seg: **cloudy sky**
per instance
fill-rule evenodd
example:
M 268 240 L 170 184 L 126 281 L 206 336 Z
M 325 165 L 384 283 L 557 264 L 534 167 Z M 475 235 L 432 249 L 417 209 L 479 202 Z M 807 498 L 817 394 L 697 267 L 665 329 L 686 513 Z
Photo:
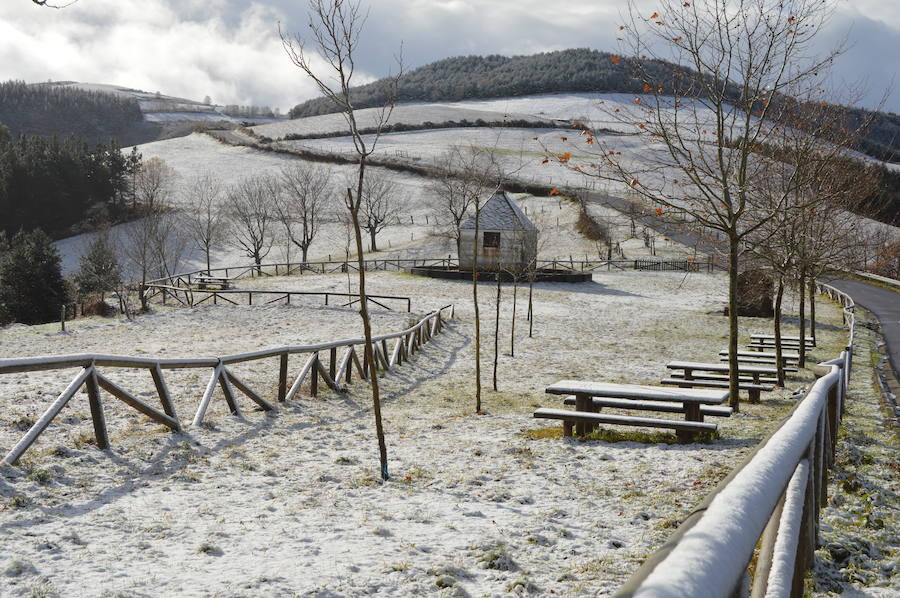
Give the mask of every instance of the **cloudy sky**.
M 61 10 L 37 7 L 29 0 L 2 0 L 0 7 L 0 80 L 19 79 L 28 81 L 65 80 L 115 84 L 200 100 L 209 94 L 215 103 L 270 105 L 284 109 L 315 95 L 314 89 L 289 62 L 280 45 L 276 27 L 279 21 L 287 32 L 304 31 L 308 21 L 305 0 L 81 0 Z M 412 68 L 446 57 L 471 54 L 525 54 L 574 47 L 587 47 L 609 51 L 617 51 L 616 32 L 623 0 L 577 0 L 573 2 L 549 2 L 545 0 L 367 0 L 371 10 L 363 35 L 360 57 L 361 82 L 388 74 L 401 39 L 405 63 Z M 853 82 L 867 90 L 862 104 L 874 106 L 893 82 L 900 86 L 900 3 L 896 0 L 827 0 L 836 6 L 833 20 L 820 39 L 824 48 L 846 37 L 851 45 L 835 67 L 835 80 Z M 891 92 L 884 109 L 900 113 L 900 92 Z M 653 0 L 639 0 L 651 8 Z

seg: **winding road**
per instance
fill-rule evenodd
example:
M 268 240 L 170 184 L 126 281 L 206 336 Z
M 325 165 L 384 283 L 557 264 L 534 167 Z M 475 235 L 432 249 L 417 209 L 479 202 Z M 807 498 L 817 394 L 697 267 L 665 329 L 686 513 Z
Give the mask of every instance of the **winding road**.
M 844 278 L 838 278 L 827 281 L 830 285 L 849 294 L 855 302 L 873 313 L 879 321 L 886 341 L 889 358 L 896 377 L 900 379 L 900 323 L 900 292 L 886 289 L 855 280 Z

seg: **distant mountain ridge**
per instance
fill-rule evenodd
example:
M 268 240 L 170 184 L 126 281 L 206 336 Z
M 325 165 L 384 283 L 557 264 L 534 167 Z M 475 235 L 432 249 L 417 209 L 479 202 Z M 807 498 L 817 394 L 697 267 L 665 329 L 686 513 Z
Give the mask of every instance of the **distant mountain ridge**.
M 20 135 L 34 135 L 42 137 L 76 137 L 92 144 L 116 140 L 122 147 L 190 134 L 198 122 L 215 127 L 238 126 L 246 120 L 266 122 L 278 119 L 268 107 L 230 105 L 226 106 L 214 105 L 208 97 L 203 102 L 113 85 L 60 81 L 29 84 L 21 81 L 0 82 L 0 124 L 6 127 L 14 138 Z
M 642 93 L 642 83 L 629 74 L 626 59 L 615 62 L 611 53 L 582 48 L 543 53 L 527 56 L 468 56 L 448 58 L 415 69 L 403 75 L 398 92 L 398 102 L 440 102 L 508 97 L 552 93 L 581 92 L 597 92 Z M 874 113 L 873 124 L 859 144 L 859 150 L 884 161 L 900 161 L 900 116 L 892 113 Z M 351 97 L 357 109 L 381 105 L 387 78 L 351 89 Z M 288 112 L 291 119 L 336 112 L 335 105 L 325 98 L 316 98 L 297 105 Z M 677 72 L 688 72 L 686 68 L 668 62 L 653 60 L 643 66 L 663 85 Z M 873 112 L 863 109 L 850 109 L 851 118 L 862 123 Z

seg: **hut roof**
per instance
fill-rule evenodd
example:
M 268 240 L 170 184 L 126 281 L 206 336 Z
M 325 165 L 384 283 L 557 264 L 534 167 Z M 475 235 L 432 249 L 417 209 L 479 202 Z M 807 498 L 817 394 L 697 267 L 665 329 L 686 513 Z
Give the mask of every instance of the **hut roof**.
M 479 229 L 488 231 L 505 230 L 538 230 L 535 226 L 514 203 L 505 192 L 501 191 L 494 194 L 481 209 L 479 217 Z M 460 229 L 475 229 L 475 216 L 471 216 L 464 223 L 460 225 Z

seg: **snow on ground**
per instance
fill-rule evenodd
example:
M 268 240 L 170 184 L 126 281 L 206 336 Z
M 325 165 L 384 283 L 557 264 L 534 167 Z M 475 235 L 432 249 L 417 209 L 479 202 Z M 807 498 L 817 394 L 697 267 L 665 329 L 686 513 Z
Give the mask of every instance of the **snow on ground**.
M 438 123 L 467 120 L 473 123 L 479 119 L 489 122 L 501 122 L 507 120 L 542 120 L 548 117 L 535 117 L 527 114 L 510 112 L 502 109 L 481 110 L 463 106 L 453 106 L 442 104 L 429 104 L 411 103 L 396 106 L 390 118 L 390 124 L 420 125 L 427 122 Z M 335 113 L 297 119 L 252 127 L 257 134 L 274 138 L 281 138 L 288 134 L 305 135 L 321 135 L 350 130 L 342 114 Z M 355 114 L 358 125 L 362 129 L 375 126 L 381 114 L 381 108 L 358 109 Z
M 709 359 L 725 344 L 726 322 L 719 313 L 726 289 L 723 275 L 625 272 L 597 273 L 593 282 L 576 285 L 540 283 L 534 289 L 534 338 L 527 337 L 526 288 L 518 289 L 515 357 L 508 355 L 512 288 L 504 285 L 500 325 L 499 392 L 489 391 L 495 285 L 481 285 L 486 416 L 473 415 L 473 323 L 470 284 L 379 272 L 368 276 L 370 292 L 412 296 L 414 314 L 453 302 L 458 317 L 411 361 L 381 379 L 392 480 L 379 483 L 367 389 L 356 381 L 344 395 L 324 390 L 316 400 L 304 395 L 270 415 L 247 410 L 243 419 L 228 415 L 222 396 L 215 396 L 206 425 L 173 435 L 110 398 L 104 397 L 113 450 L 103 454 L 92 447 L 87 401 L 79 394 L 25 457 L 21 469 L 6 469 L 0 477 L 0 566 L 8 595 L 96 595 L 98 587 L 108 595 L 411 596 L 609 595 L 743 453 L 750 449 L 793 403 L 782 398 L 811 379 L 808 370 L 758 405 L 743 404 L 741 414 L 719 421 L 721 437 L 708 445 L 563 440 L 556 425 L 531 419 L 534 406 L 559 404 L 541 389 L 562 377 L 652 384 L 665 374 L 664 363 L 671 358 Z M 310 299 L 301 305 L 167 307 L 132 322 L 94 318 L 73 321 L 65 334 L 51 325 L 0 329 L 0 348 L 5 356 L 96 351 L 143 355 L 218 355 L 270 346 L 360 335 L 356 313 Z M 9 404 L 0 417 L 0 446 L 8 449 L 76 372 L 12 374 L 0 377 L 0 397 Z M 189 421 L 206 383 L 208 371 L 181 370 L 166 372 L 181 419 Z M 240 281 L 244 286 L 305 290 L 346 289 L 346 275 L 308 275 Z M 836 308 L 820 304 L 820 346 L 813 353 L 818 360 L 833 357 L 847 339 Z M 242 379 L 269 398 L 275 393 L 277 362 L 268 359 L 235 367 Z M 155 400 L 147 373 L 105 369 L 109 376 L 148 402 Z M 407 326 L 409 314 L 376 310 L 376 333 Z M 746 320 L 743 334 L 769 329 L 769 320 Z M 290 370 L 296 373 L 303 361 L 293 357 Z

